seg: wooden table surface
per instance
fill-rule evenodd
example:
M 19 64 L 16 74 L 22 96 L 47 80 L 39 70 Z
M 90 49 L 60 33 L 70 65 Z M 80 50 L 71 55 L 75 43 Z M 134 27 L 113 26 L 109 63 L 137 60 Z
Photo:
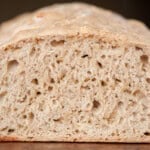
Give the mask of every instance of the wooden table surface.
M 15 143 L 8 142 L 4 143 L 0 143 L 0 150 L 150 150 L 150 144 L 110 144 L 100 143 L 102 144 L 96 143 Z

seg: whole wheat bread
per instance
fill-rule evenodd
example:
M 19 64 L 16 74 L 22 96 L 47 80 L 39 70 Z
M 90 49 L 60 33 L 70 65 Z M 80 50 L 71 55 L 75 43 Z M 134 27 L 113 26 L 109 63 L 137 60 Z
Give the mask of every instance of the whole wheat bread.
M 148 28 L 140 22 L 132 20 L 128 20 L 110 11 L 86 4 L 77 3 L 71 4 L 59 4 L 44 8 L 32 13 L 22 15 L 10 21 L 3 23 L 0 27 L 0 141 L 54 141 L 115 142 L 150 142 L 150 32 Z

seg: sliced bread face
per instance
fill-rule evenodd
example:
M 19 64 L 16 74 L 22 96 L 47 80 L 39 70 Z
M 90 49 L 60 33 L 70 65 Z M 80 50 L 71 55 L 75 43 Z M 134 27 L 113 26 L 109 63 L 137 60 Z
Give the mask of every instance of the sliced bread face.
M 76 4 L 68 4 L 52 6 L 38 11 L 32 14 L 25 15 L 1 25 L 0 32 L 2 33 L 0 37 L 0 94 L 0 141 L 66 141 L 71 142 L 75 141 L 82 142 L 150 142 L 150 49 L 149 40 L 150 34 L 149 30 L 140 23 L 133 21 L 130 22 L 115 14 L 88 5 L 75 3 Z M 109 16 L 111 19 L 113 15 L 112 24 L 105 25 L 105 21 L 109 23 Z M 48 28 L 48 25 L 54 21 L 54 27 Z M 83 23 L 79 21 L 77 16 L 84 19 Z M 88 21 L 95 16 L 94 23 Z M 36 15 L 41 19 L 33 21 Z M 71 13 L 65 11 L 67 8 Z M 9 38 L 9 33 L 12 33 Z M 130 33 L 131 28 L 133 32 Z M 137 34 L 141 32 L 141 35 Z

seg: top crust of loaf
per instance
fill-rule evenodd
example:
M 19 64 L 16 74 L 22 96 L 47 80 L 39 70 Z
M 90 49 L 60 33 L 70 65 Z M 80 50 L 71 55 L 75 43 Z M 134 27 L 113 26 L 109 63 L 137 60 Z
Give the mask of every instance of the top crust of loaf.
M 132 20 L 128 20 L 122 17 L 121 16 L 110 11 L 87 4 L 81 3 L 69 3 L 67 4 L 58 4 L 43 8 L 32 13 L 24 14 L 18 17 L 4 23 L 0 27 L 0 48 L 5 48 L 9 45 L 11 45 L 19 41 L 31 38 L 36 38 L 46 36 L 56 36 L 61 35 L 65 36 L 88 35 L 93 35 L 110 40 L 112 39 L 121 42 L 141 45 L 150 46 L 150 32 L 148 28 L 142 23 L 138 21 Z

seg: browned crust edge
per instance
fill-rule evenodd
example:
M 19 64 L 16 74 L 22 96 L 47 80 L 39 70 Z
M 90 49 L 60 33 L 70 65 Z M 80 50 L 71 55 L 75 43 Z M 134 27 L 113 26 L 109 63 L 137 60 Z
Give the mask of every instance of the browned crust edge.
M 51 138 L 53 137 L 47 138 L 39 137 L 37 138 L 35 137 L 31 138 L 27 138 L 14 136 L 0 136 L 0 142 L 57 142 L 55 143 L 62 142 L 66 142 L 66 143 L 70 142 L 74 142 L 85 143 L 89 142 L 94 143 L 150 143 L 150 137 L 132 138 L 127 139 L 126 137 L 126 139 L 122 139 L 117 137 L 109 138 L 110 139 L 106 138 L 105 139 L 103 138 L 94 138 L 78 137 L 75 138 L 71 137 L 65 137 Z

